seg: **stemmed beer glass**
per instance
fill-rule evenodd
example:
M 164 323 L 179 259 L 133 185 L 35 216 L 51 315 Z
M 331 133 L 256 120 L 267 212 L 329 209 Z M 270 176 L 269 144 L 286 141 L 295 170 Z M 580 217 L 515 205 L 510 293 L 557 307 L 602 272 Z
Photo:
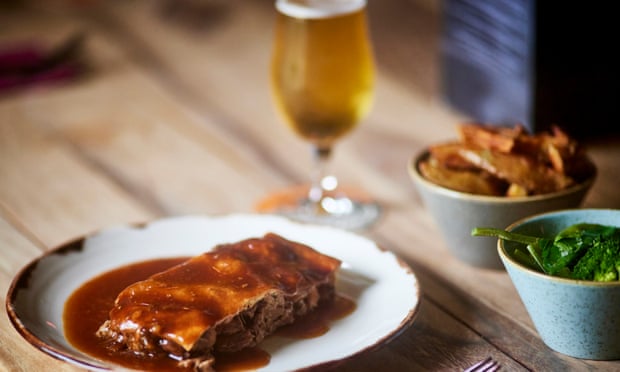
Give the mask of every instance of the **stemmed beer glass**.
M 276 104 L 289 126 L 302 138 L 310 143 L 317 165 L 317 170 L 312 184 L 300 193 L 300 188 L 290 189 L 290 195 L 281 194 L 279 199 L 271 198 L 271 206 L 278 212 L 300 221 L 330 225 L 350 229 L 358 229 L 369 225 L 379 216 L 380 207 L 369 198 L 356 198 L 346 193 L 334 176 L 325 174 L 325 167 L 330 157 L 335 142 L 354 129 L 369 111 L 373 99 L 374 65 L 366 18 L 366 0 L 276 0 L 275 5 L 277 12 L 271 70 L 272 88 Z M 295 200 L 291 205 L 278 205 L 279 200 L 286 203 Z

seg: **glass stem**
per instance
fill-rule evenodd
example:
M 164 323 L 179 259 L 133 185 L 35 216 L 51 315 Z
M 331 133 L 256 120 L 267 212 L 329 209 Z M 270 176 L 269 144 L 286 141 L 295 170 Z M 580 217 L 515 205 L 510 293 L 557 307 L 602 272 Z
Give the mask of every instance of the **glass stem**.
M 331 147 L 313 146 L 313 154 L 315 165 L 315 170 L 308 196 L 310 202 L 316 206 L 318 210 L 322 210 L 321 203 L 326 191 L 323 186 L 323 180 L 326 174 L 326 167 L 331 155 Z

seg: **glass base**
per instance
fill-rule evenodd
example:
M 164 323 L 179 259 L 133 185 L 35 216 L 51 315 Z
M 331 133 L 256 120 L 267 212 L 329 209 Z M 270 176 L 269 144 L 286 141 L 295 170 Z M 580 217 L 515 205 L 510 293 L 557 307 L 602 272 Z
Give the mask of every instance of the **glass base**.
M 319 205 L 308 198 L 309 186 L 295 186 L 272 194 L 259 202 L 256 207 L 257 211 L 263 213 L 272 213 L 284 216 L 298 222 L 325 225 L 350 230 L 360 230 L 368 227 L 378 220 L 382 212 L 381 206 L 359 190 L 339 188 L 326 194 Z

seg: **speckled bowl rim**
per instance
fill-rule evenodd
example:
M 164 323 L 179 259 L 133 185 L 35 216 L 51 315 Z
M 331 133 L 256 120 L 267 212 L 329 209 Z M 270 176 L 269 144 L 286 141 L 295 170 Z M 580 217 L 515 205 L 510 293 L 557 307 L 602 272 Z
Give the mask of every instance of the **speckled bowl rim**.
M 588 157 L 594 168 L 593 174 L 587 179 L 580 183 L 565 189 L 555 192 L 537 195 L 518 197 L 509 197 L 497 196 L 479 195 L 450 189 L 436 184 L 426 179 L 419 171 L 418 164 L 429 156 L 430 153 L 428 149 L 424 149 L 414 156 L 408 165 L 408 172 L 413 179 L 428 188 L 439 194 L 458 199 L 467 199 L 476 202 L 484 203 L 505 204 L 528 203 L 545 200 L 550 200 L 589 189 L 594 183 L 597 177 L 598 171 L 595 163 Z
M 507 252 L 502 239 L 498 239 L 497 246 L 497 250 L 503 262 L 525 274 L 540 279 L 563 284 L 586 287 L 616 287 L 620 286 L 620 280 L 609 282 L 600 282 L 584 280 L 579 280 L 548 275 L 530 268 L 518 262 Z M 616 212 L 620 215 L 620 210 L 616 209 L 602 208 L 575 208 L 535 214 L 518 220 L 506 227 L 506 231 L 512 231 L 524 224 L 540 219 L 562 215 L 577 213 L 598 212 Z

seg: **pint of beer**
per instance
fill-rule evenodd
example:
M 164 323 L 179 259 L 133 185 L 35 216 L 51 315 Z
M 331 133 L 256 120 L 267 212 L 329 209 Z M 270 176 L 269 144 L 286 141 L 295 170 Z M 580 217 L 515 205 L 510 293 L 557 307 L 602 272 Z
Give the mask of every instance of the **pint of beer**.
M 333 142 L 354 128 L 370 109 L 373 93 L 374 68 L 365 12 L 366 0 L 276 0 L 277 14 L 273 55 L 271 68 L 272 86 L 276 101 L 288 124 L 303 138 L 311 142 L 314 146 L 327 150 L 332 146 Z

